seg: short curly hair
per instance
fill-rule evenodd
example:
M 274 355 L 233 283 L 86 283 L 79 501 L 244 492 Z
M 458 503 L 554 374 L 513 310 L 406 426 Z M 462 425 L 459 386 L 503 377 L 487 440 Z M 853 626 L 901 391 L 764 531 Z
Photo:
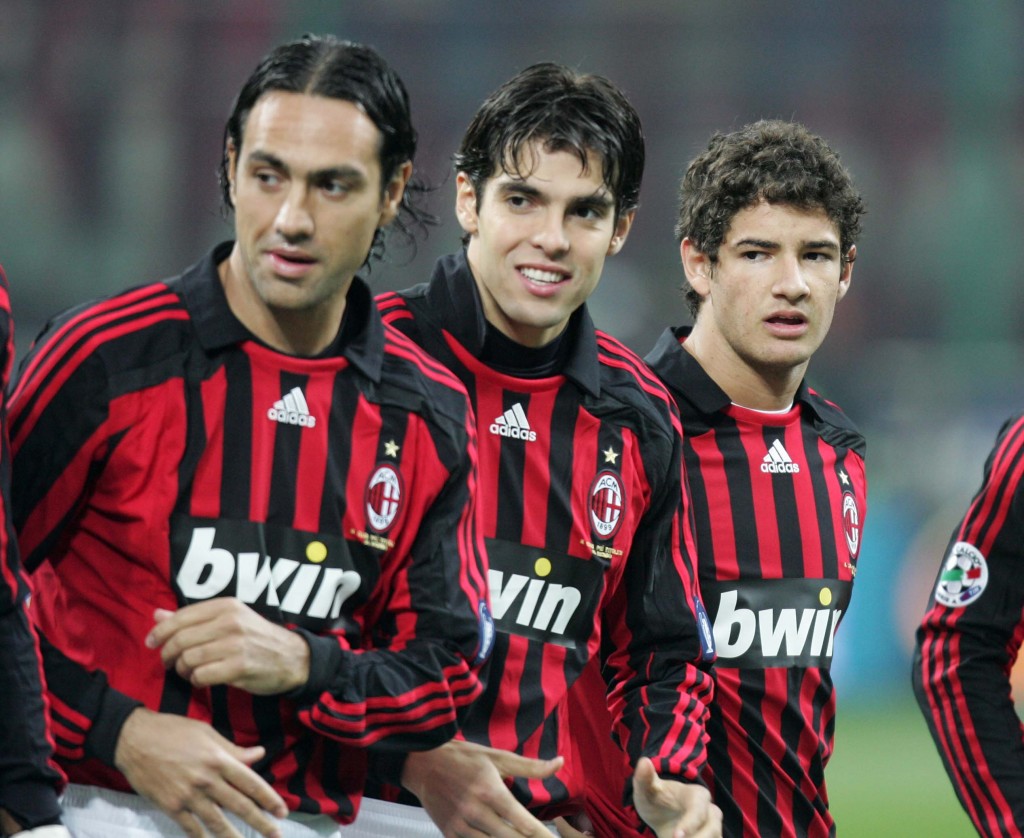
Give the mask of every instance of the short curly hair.
M 809 209 L 821 209 L 837 227 L 843 261 L 848 261 L 850 250 L 861 233 L 861 219 L 865 211 L 864 202 L 838 155 L 824 140 L 810 132 L 802 124 L 778 120 L 760 120 L 732 133 L 717 133 L 711 138 L 705 151 L 692 161 L 680 184 L 676 232 L 677 242 L 687 237 L 715 266 L 720 246 L 736 213 L 761 201 Z M 691 313 L 696 316 L 702 299 L 685 279 L 682 289 Z

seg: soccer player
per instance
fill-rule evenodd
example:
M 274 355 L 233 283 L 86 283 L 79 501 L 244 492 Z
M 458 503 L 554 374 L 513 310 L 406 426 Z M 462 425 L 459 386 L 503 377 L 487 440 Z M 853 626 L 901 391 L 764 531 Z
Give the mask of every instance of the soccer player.
M 986 461 L 981 485 L 952 536 L 941 563 L 933 597 L 918 630 L 912 680 L 917 699 L 959 800 L 981 836 L 1024 836 L 1024 736 L 1011 692 L 1010 676 L 1024 636 L 1024 583 L 1018 562 L 1024 558 L 1024 415 L 1005 422 Z
M 676 230 L 685 277 L 684 292 L 694 326 L 667 330 L 646 359 L 675 397 L 683 424 L 685 461 L 696 527 L 700 589 L 713 623 L 716 646 L 715 693 L 710 712 L 707 781 L 723 814 L 726 836 L 830 836 L 836 831 L 828 806 L 824 770 L 832 751 L 836 699 L 830 674 L 835 630 L 850 601 L 865 513 L 864 439 L 841 411 L 809 387 L 805 379 L 810 359 L 827 335 L 837 305 L 850 285 L 864 203 L 833 149 L 799 124 L 763 120 L 730 134 L 717 134 L 690 165 L 681 183 Z M 599 830 L 620 812 L 621 786 L 596 776 L 590 813 Z M 631 834 L 618 820 L 618 834 Z
M 148 834 L 237 836 L 243 822 L 261 835 L 324 836 L 354 819 L 362 793 L 368 745 L 400 751 L 437 747 L 455 734 L 457 713 L 482 692 L 475 671 L 494 633 L 486 609 L 485 565 L 473 490 L 476 479 L 475 430 L 465 389 L 448 371 L 383 322 L 359 271 L 387 224 L 421 217 L 407 190 L 416 142 L 403 82 L 373 49 L 328 37 L 306 36 L 269 52 L 242 88 L 226 126 L 222 178 L 225 202 L 234 213 L 235 241 L 222 243 L 180 275 L 70 310 L 49 323 L 24 362 L 11 402 L 15 516 L 27 567 L 33 569 L 41 627 L 55 648 L 46 664 L 60 757 L 72 783 L 64 803 L 75 836 L 116 836 L 122 823 Z
M 645 146 L 638 115 L 619 90 L 605 79 L 545 62 L 526 69 L 495 91 L 476 112 L 456 156 L 456 215 L 465 233 L 465 249 L 439 260 L 429 283 L 378 298 L 384 318 L 440 359 L 464 382 L 474 404 L 480 453 L 480 494 L 490 568 L 490 593 L 497 634 L 483 695 L 470 708 L 458 739 L 388 768 L 428 811 L 445 836 L 543 834 L 541 822 L 580 808 L 583 776 L 564 717 L 564 696 L 588 660 L 599 655 L 610 679 L 610 700 L 636 773 L 636 799 L 659 836 L 717 836 L 720 816 L 697 780 L 704 763 L 703 733 L 711 680 L 704 668 L 712 640 L 699 634 L 689 531 L 683 500 L 678 420 L 668 394 L 634 353 L 593 325 L 585 302 L 599 281 L 605 258 L 621 250 L 636 212 Z M 500 777 L 509 752 L 543 761 L 563 757 L 543 776 L 516 777 L 510 793 Z
M 27 613 L 30 599 L 27 583 L 21 570 L 16 537 L 10 515 L 10 457 L 5 394 L 14 358 L 13 330 L 7 278 L 0 267 L 0 835 L 18 835 L 27 838 L 59 838 L 68 834 L 60 822 L 59 792 L 64 779 L 52 759 L 53 743 L 48 726 L 38 647 Z

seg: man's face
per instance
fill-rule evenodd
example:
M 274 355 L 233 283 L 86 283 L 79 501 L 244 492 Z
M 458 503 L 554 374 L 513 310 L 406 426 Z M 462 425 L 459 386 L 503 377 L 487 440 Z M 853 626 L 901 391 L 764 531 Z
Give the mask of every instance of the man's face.
M 274 90 L 258 99 L 245 124 L 241 148 L 228 147 L 231 194 L 235 208 L 237 244 L 231 258 L 231 269 L 245 278 L 235 284 L 232 306 L 241 305 L 244 322 L 246 312 L 322 313 L 329 308 L 340 316 L 351 280 L 366 259 L 376 229 L 393 220 L 411 167 L 407 165 L 383 190 L 379 154 L 381 135 L 375 124 L 351 101 Z
M 680 250 L 688 279 L 703 299 L 691 339 L 699 359 L 717 381 L 799 382 L 811 357 L 823 341 L 832 322 L 835 306 L 848 290 L 853 264 L 842 261 L 837 227 L 822 210 L 761 202 L 739 211 L 732 219 L 714 265 L 686 239 Z
M 480 197 L 465 173 L 458 174 L 456 211 L 461 226 L 469 235 L 467 257 L 478 286 L 487 320 L 512 340 L 533 347 L 544 346 L 560 334 L 572 313 L 591 295 L 599 280 L 606 256 L 620 251 L 635 213 L 623 213 L 616 222 L 613 196 L 605 186 L 600 158 L 590 153 L 585 172 L 576 154 L 565 151 L 546 152 L 539 141 L 527 150 L 522 169 L 529 172 L 525 178 L 501 171 L 486 180 Z

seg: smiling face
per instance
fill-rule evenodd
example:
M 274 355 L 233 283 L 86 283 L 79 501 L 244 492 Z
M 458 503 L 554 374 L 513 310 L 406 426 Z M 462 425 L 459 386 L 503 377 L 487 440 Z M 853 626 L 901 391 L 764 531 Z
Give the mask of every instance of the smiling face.
M 489 322 L 510 338 L 528 347 L 544 346 L 560 334 L 574 311 L 590 296 L 599 281 L 605 258 L 621 250 L 635 213 L 623 213 L 616 221 L 614 200 L 603 181 L 601 161 L 590 153 L 585 171 L 574 152 L 545 150 L 539 141 L 530 146 L 532 165 L 520 167 L 529 174 L 521 177 L 502 171 L 487 179 L 479 196 L 465 172 L 458 175 L 456 210 L 458 220 L 468 235 L 467 257 L 482 298 L 484 313 Z
M 792 401 L 810 359 L 830 329 L 836 303 L 845 295 L 850 283 L 855 248 L 851 248 L 847 261 L 841 258 L 839 237 L 836 226 L 823 211 L 761 201 L 736 213 L 726 233 L 714 264 L 687 239 L 682 241 L 681 254 L 687 278 L 702 300 L 693 331 L 684 345 L 733 401 L 751 408 L 774 409 L 785 407 Z
M 260 97 L 247 118 L 240 150 L 228 146 L 230 188 L 236 216 L 236 244 L 228 260 L 220 267 L 230 308 L 253 333 L 276 348 L 297 354 L 314 354 L 324 348 L 338 331 L 350 282 L 367 257 L 376 229 L 393 220 L 412 165 L 407 163 L 384 189 L 381 182 L 379 129 L 359 107 L 349 101 L 275 90 Z

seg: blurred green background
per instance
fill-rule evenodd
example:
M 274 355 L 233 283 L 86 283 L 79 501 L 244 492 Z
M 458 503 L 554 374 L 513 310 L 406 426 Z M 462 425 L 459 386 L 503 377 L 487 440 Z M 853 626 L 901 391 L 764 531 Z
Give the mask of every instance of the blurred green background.
M 417 169 L 437 186 L 432 205 L 442 222 L 416 250 L 400 251 L 369 277 L 377 288 L 406 286 L 427 277 L 433 258 L 458 246 L 448 162 L 462 131 L 481 99 L 513 73 L 538 60 L 555 60 L 608 76 L 623 87 L 645 120 L 648 162 L 638 218 L 623 253 L 610 260 L 592 304 L 597 322 L 645 353 L 665 324 L 685 321 L 673 228 L 676 182 L 711 134 L 767 116 L 798 119 L 834 144 L 865 194 L 869 210 L 851 288 L 809 373 L 810 384 L 846 409 L 868 436 L 869 509 L 853 604 L 839 632 L 835 676 L 839 691 L 836 752 L 829 774 L 841 837 L 970 835 L 910 695 L 908 671 L 913 628 L 925 605 L 947 539 L 980 479 L 982 462 L 1004 417 L 1024 408 L 1020 385 L 1024 343 L 1019 221 L 1024 203 L 1024 5 L 1016 0 L 879 0 L 869 3 L 781 0 L 519 0 L 515 3 L 457 0 L 0 0 L 0 260 L 10 277 L 21 350 L 50 314 L 84 299 L 178 272 L 231 230 L 219 213 L 215 173 L 232 98 L 257 61 L 275 42 L 309 31 L 327 31 L 376 45 L 405 78 L 421 140 Z

